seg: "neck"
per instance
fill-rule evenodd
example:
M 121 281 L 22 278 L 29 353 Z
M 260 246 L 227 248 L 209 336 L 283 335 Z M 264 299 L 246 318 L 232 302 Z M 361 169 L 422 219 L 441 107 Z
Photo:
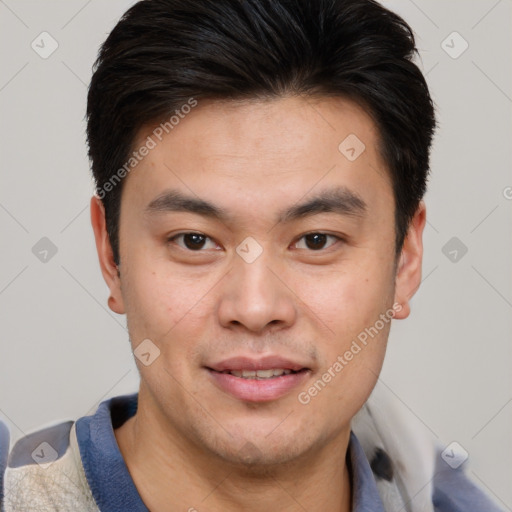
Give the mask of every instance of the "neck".
M 249 512 L 267 512 L 271 510 L 280 510 L 284 512 L 318 512 L 328 510 L 336 512 L 349 512 L 351 508 L 351 488 L 346 456 L 350 432 L 349 428 L 313 454 L 288 463 L 262 468 L 251 468 L 232 464 L 193 445 L 171 427 L 143 407 L 139 397 L 138 413 L 114 431 L 121 452 L 138 491 L 147 508 L 153 512 L 171 510 L 225 512 L 243 510 Z

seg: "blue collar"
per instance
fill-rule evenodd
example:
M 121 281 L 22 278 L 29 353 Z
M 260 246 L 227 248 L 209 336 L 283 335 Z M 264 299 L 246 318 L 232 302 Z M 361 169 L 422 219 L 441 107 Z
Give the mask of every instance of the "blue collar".
M 129 510 L 133 512 L 149 512 L 142 500 L 132 479 L 120 451 L 113 431 L 136 413 L 138 394 L 134 394 L 115 397 L 102 402 L 94 415 L 80 418 L 76 423 L 77 440 L 86 477 L 96 503 L 102 512 L 115 512 L 121 510 Z M 355 434 L 351 432 L 349 441 L 347 461 L 352 484 L 353 502 L 352 512 L 384 512 L 384 508 L 378 492 L 373 474 L 365 454 Z

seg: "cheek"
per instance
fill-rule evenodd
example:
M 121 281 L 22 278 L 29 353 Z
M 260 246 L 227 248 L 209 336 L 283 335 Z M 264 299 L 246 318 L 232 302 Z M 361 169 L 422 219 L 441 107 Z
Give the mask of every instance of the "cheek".
M 169 264 L 141 259 L 138 263 L 132 258 L 132 265 L 125 268 L 123 287 L 127 292 L 123 295 L 125 303 L 129 330 L 134 345 L 147 337 L 156 343 L 167 360 L 176 361 L 173 357 L 168 358 L 167 354 L 171 353 L 175 355 L 179 352 L 183 352 L 180 357 L 189 356 L 194 352 L 194 343 L 188 341 L 202 339 L 201 331 L 212 317 L 207 311 L 211 306 L 208 292 L 215 284 L 211 276 L 185 276 L 170 268 Z M 186 340 L 186 343 L 178 343 L 177 340 Z
M 311 286 L 307 304 L 321 321 L 320 325 L 327 325 L 329 329 L 323 329 L 320 337 L 317 342 L 321 350 L 321 366 L 316 378 L 329 383 L 323 388 L 322 382 L 318 383 L 317 388 L 322 389 L 322 396 L 318 401 L 319 406 L 331 407 L 334 403 L 341 407 L 340 412 L 349 410 L 355 413 L 368 396 L 374 386 L 384 359 L 391 318 L 390 310 L 393 293 L 391 267 L 382 265 L 365 265 L 361 262 L 358 267 L 347 265 L 343 271 L 316 279 L 316 286 Z M 381 320 L 380 314 L 387 315 L 385 321 Z M 307 296 L 305 287 L 302 292 Z
M 386 324 L 380 330 L 375 328 L 375 320 L 365 328 L 354 330 L 354 335 L 346 332 L 341 336 L 330 346 L 324 345 L 325 350 L 323 363 L 307 388 L 303 390 L 300 403 L 307 401 L 317 410 L 323 411 L 331 416 L 332 424 L 347 424 L 368 398 L 374 387 L 380 373 L 385 353 L 390 324 Z
M 340 349 L 350 336 L 356 336 L 361 330 L 373 324 L 379 316 L 389 308 L 393 295 L 393 281 L 390 268 L 388 263 L 378 264 L 374 261 L 366 263 L 362 257 L 358 263 L 348 262 L 340 265 L 340 270 L 330 270 L 326 272 L 316 272 L 308 275 L 301 273 L 294 275 L 294 287 L 297 291 L 298 296 L 314 314 L 319 326 L 328 327 L 325 332 Z
M 127 316 L 133 341 L 138 337 L 154 339 L 159 339 L 178 322 L 179 318 L 183 316 L 184 302 L 185 302 L 178 283 L 172 282 L 162 275 L 162 270 L 155 262 L 145 257 L 144 253 L 134 251 L 130 253 L 130 258 L 123 261 L 122 278 L 123 299 L 125 303 Z

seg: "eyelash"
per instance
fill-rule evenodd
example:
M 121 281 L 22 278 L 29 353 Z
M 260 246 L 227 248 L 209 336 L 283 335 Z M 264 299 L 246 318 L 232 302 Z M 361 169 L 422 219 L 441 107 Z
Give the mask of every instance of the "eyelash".
M 334 239 L 338 242 L 346 242 L 342 237 L 319 231 L 313 231 L 304 234 L 299 238 L 295 244 L 306 237 L 310 235 L 324 235 Z M 180 237 L 187 235 L 199 235 L 213 241 L 211 238 L 204 234 L 199 232 L 182 232 L 174 235 L 168 238 L 167 241 L 169 243 L 176 243 L 175 240 Z M 327 250 L 337 244 L 335 242 L 326 248 L 322 248 L 317 250 L 311 249 L 304 249 L 309 252 L 320 253 Z M 182 249 L 188 252 L 195 253 L 206 252 L 202 248 L 198 250 L 193 250 L 177 245 Z

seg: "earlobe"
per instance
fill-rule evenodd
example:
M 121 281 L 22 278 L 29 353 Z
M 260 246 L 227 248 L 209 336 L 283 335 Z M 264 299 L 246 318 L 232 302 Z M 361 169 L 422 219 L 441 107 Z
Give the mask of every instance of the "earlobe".
M 108 307 L 117 314 L 125 314 L 124 304 L 121 291 L 121 285 L 118 267 L 115 262 L 111 245 L 106 227 L 105 210 L 102 202 L 97 196 L 92 196 L 90 204 L 91 214 L 91 222 L 94 234 L 99 262 L 101 271 L 105 281 L 110 291 L 110 296 L 108 300 Z
M 401 310 L 396 312 L 395 318 L 400 319 L 404 319 L 408 317 L 410 313 L 410 306 L 409 302 L 418 289 L 421 282 L 422 268 L 423 246 L 422 236 L 426 220 L 426 207 L 422 200 L 419 206 L 409 225 L 408 231 L 401 252 L 395 279 L 395 302 L 402 306 Z

